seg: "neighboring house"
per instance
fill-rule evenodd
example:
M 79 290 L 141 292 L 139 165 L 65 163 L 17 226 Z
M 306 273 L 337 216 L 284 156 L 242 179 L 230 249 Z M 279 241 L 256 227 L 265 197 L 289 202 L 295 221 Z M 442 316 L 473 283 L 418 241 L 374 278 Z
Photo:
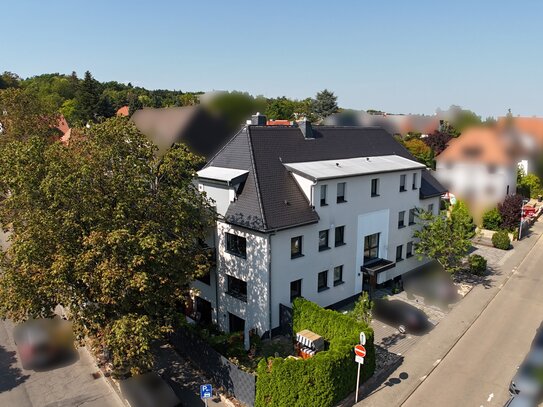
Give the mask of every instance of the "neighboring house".
M 213 243 L 207 243 L 217 250 L 217 268 L 205 279 L 194 282 L 196 310 L 203 320 L 216 322 L 225 331 L 254 330 L 261 335 L 278 331 L 283 323 L 280 311 L 291 305 L 293 299 L 302 296 L 324 307 L 334 307 L 353 299 L 363 291 L 399 278 L 403 274 L 426 264 L 415 256 L 413 235 L 417 208 L 437 212 L 444 189 L 424 166 L 416 161 L 405 148 L 383 129 L 354 127 L 314 126 L 305 121 L 293 126 L 267 126 L 261 116 L 252 118 L 255 125 L 245 125 L 198 173 L 198 188 L 212 199 L 219 215 Z
M 325 124 L 335 125 L 364 126 L 364 127 L 375 126 L 382 127 L 388 132 L 394 135 L 398 134 L 404 136 L 411 132 L 420 133 L 424 136 L 431 134 L 440 129 L 440 118 L 436 115 L 431 116 L 425 115 L 405 114 L 389 114 L 385 113 L 377 114 L 370 114 L 364 111 L 347 111 L 330 116 L 325 119 Z
M 543 169 L 543 163 L 541 158 L 543 151 L 543 118 L 537 117 L 500 117 L 497 124 L 499 129 L 512 135 L 518 139 L 523 148 L 523 153 L 519 162 L 525 174 L 533 174 L 540 175 Z
M 461 136 L 450 141 L 446 149 L 436 157 L 436 178 L 453 194 L 459 199 L 467 201 L 474 211 L 478 212 L 503 201 L 506 196 L 516 192 L 517 167 L 524 150 L 518 139 L 511 134 L 503 132 L 494 127 L 472 127 L 464 131 Z
M 223 121 L 216 117 L 200 106 L 191 106 L 189 107 L 145 108 L 134 112 L 131 119 L 139 130 L 158 146 L 159 155 L 163 155 L 172 145 L 178 142 L 183 142 L 194 153 L 208 158 L 216 152 L 226 141 L 230 135 Z

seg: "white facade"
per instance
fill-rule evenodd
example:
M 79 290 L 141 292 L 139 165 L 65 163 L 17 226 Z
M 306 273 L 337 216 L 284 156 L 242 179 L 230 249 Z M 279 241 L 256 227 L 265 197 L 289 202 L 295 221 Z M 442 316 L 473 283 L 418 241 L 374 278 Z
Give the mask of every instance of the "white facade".
M 319 221 L 315 223 L 267 233 L 262 233 L 229 224 L 223 221 L 217 222 L 217 278 L 211 278 L 211 286 L 196 281 L 193 286 L 200 291 L 200 295 L 212 303 L 214 319 L 222 329 L 229 330 L 229 313 L 245 320 L 245 331 L 255 329 L 261 335 L 280 326 L 279 303 L 291 307 L 291 282 L 301 280 L 301 295 L 322 306 L 329 306 L 361 293 L 363 286 L 364 245 L 366 236 L 379 233 L 378 257 L 395 262 L 395 266 L 377 275 L 376 284 L 383 283 L 422 265 L 415 255 L 407 256 L 407 243 L 413 241 L 414 224 L 409 224 L 409 213 L 416 208 L 427 210 L 431 204 L 435 214 L 439 209 L 440 197 L 422 200 L 418 197 L 423 168 L 420 164 L 411 161 L 411 168 L 390 172 L 356 175 L 340 178 L 312 180 L 300 173 L 292 174 L 319 216 Z M 237 255 L 228 250 L 226 240 L 227 232 L 245 239 L 245 256 Z M 199 180 L 200 190 L 205 190 L 210 197 L 217 201 L 227 199 L 223 187 Z M 229 294 L 228 275 L 246 283 L 246 298 Z M 291 239 L 302 236 L 301 256 L 291 256 Z M 345 202 L 337 203 L 337 189 L 339 183 L 345 183 Z M 328 230 L 328 244 L 319 248 L 319 232 Z M 344 226 L 344 242 L 335 242 L 336 228 Z M 342 281 L 334 281 L 334 268 L 342 265 Z M 327 272 L 326 285 L 319 288 L 318 273 Z M 326 203 L 321 206 L 321 185 L 326 185 Z M 400 176 L 405 174 L 405 191 L 400 192 Z M 377 179 L 377 193 L 372 197 L 372 179 Z M 405 212 L 404 225 L 399 227 L 399 212 Z M 397 248 L 402 245 L 401 259 L 396 257 Z M 223 208 L 227 203 L 216 202 L 217 208 Z

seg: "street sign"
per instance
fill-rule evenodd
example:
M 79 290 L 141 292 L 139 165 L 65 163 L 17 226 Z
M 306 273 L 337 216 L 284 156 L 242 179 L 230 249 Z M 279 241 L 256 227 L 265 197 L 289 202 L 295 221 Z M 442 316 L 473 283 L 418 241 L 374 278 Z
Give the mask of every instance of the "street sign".
M 363 364 L 364 362 L 364 358 L 359 356 L 355 356 L 355 362 L 360 363 L 358 364 Z
M 200 395 L 201 399 L 205 399 L 213 397 L 212 396 L 212 385 L 210 384 L 205 384 L 200 386 Z
M 355 351 L 355 355 L 363 358 L 364 357 L 366 356 L 366 350 L 364 346 L 362 345 L 356 345 L 354 351 Z

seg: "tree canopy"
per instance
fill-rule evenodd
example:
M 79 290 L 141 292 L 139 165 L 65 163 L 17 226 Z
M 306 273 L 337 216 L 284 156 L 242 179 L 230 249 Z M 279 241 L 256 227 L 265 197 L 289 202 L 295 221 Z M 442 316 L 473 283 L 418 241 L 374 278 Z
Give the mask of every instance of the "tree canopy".
M 317 118 L 321 120 L 337 112 L 338 112 L 337 98 L 334 93 L 326 89 L 322 91 L 317 93 L 314 101 L 313 102 L 312 111 Z
M 68 146 L 35 136 L 25 140 L 14 139 L 0 146 L 0 207 L 0 224 L 12 229 L 11 246 L 1 257 L 0 294 L 0 316 L 18 319 L 49 316 L 58 303 L 68 308 L 78 332 L 97 338 L 112 354 L 114 366 L 117 370 L 138 372 L 151 366 L 150 342 L 171 329 L 179 303 L 186 299 L 189 281 L 208 272 L 208 261 L 202 244 L 214 222 L 213 210 L 192 183 L 195 170 L 202 162 L 181 145 L 169 150 L 162 159 L 155 157 L 155 147 L 125 118 L 113 118 L 73 136 Z

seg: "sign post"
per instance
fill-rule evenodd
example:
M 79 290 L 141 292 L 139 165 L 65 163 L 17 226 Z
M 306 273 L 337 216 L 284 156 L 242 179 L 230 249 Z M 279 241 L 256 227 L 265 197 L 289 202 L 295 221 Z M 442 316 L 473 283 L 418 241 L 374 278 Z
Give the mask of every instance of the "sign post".
M 360 370 L 361 366 L 364 362 L 364 358 L 366 354 L 366 350 L 363 344 L 359 344 L 361 345 L 356 345 L 354 349 L 355 355 L 355 360 L 358 364 L 357 380 L 355 398 L 355 403 L 359 402 L 358 401 L 359 386 L 360 378 Z M 361 343 L 363 338 L 365 343 L 365 334 L 364 337 L 362 332 L 360 336 L 361 341 Z
M 207 406 L 207 399 L 212 397 L 212 385 L 210 384 L 205 384 L 200 386 L 200 395 L 201 399 L 203 399 L 205 403 L 205 406 Z

